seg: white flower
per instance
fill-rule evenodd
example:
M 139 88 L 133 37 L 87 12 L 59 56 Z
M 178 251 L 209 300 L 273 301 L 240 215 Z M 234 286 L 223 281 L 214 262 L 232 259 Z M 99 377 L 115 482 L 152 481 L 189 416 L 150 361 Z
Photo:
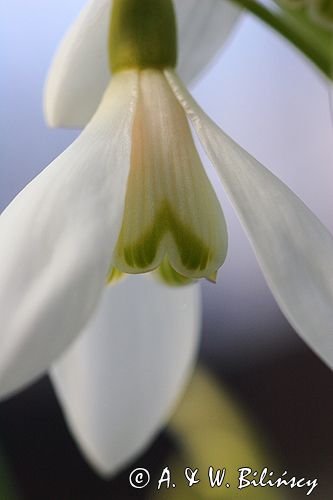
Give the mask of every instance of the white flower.
M 45 110 L 47 120 L 50 126 L 82 127 L 87 124 L 95 112 L 110 80 L 107 45 L 110 11 L 113 0 L 89 0 L 87 4 L 71 27 L 62 41 L 52 65 L 46 89 Z M 187 84 L 197 78 L 207 64 L 221 48 L 238 20 L 241 11 L 231 3 L 219 0 L 174 0 L 178 31 L 178 72 L 183 81 Z
M 79 125 L 90 121 L 78 139 L 19 194 L 1 216 L 1 285 L 0 390 L 3 395 L 9 394 L 42 374 L 84 328 L 84 332 L 52 368 L 52 376 L 69 423 L 88 459 L 103 473 L 114 472 L 141 451 L 164 423 L 190 371 L 197 344 L 199 317 L 198 291 L 195 285 L 174 289 L 144 278 L 129 279 L 113 287 L 104 286 L 112 269 L 135 273 L 155 270 L 168 259 L 165 278 L 187 279 L 212 276 L 222 263 L 226 252 L 226 234 L 223 215 L 195 150 L 187 119 L 191 122 L 243 223 L 271 289 L 287 318 L 308 344 L 329 364 L 333 364 L 333 238 L 317 219 L 289 189 L 217 127 L 195 103 L 173 70 L 169 67 L 121 68 L 113 77 L 94 115 L 90 118 L 103 90 L 100 69 L 105 67 L 99 36 L 106 37 L 105 16 L 111 2 L 97 0 L 91 2 L 67 36 L 59 52 L 49 79 L 46 110 L 52 124 Z M 95 77 L 100 87 L 95 88 Z

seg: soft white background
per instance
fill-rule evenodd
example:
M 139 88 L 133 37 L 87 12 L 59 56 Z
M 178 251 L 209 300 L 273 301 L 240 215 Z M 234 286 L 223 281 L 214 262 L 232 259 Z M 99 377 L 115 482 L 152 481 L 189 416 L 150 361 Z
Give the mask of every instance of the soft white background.
M 329 228 L 333 230 L 332 208 L 333 152 L 332 144 L 333 130 L 329 107 L 329 85 L 309 63 L 284 41 L 250 16 L 244 16 L 225 49 L 216 59 L 206 74 L 193 87 L 193 94 L 205 110 L 234 138 L 289 185 L 310 207 Z M 20 189 L 65 148 L 78 133 L 74 131 L 50 130 L 45 125 L 42 112 L 43 83 L 53 53 L 63 33 L 84 2 L 80 0 L 28 0 L 14 0 L 1 3 L 1 70 L 0 93 L 1 98 L 0 131 L 1 168 L 0 199 L 1 210 L 5 207 Z M 218 184 L 214 182 L 223 204 L 230 234 L 229 253 L 226 264 L 220 272 L 217 285 L 204 283 L 204 349 L 206 354 L 218 357 L 223 363 L 236 367 L 266 359 L 288 349 L 295 348 L 299 343 L 279 311 L 262 277 L 246 238 Z

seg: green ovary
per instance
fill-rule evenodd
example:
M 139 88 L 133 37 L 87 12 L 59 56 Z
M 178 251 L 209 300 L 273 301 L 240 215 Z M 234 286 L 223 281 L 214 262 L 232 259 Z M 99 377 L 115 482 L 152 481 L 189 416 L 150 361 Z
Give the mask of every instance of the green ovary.
M 114 0 L 113 4 L 109 34 L 109 60 L 112 73 L 131 68 L 156 68 L 175 67 L 177 58 L 176 23 L 172 0 Z

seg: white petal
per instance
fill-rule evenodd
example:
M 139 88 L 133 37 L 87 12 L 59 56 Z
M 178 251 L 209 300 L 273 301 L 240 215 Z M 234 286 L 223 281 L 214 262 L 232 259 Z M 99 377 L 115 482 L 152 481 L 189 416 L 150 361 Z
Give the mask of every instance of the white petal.
M 84 332 L 55 365 L 52 371 L 52 378 L 70 427 L 88 461 L 102 474 L 113 474 L 144 451 L 158 432 L 165 424 L 190 374 L 197 349 L 200 320 L 200 299 L 198 286 L 189 286 L 179 289 L 164 286 L 144 276 L 132 276 L 116 286 L 108 287 L 97 313 Z
M 68 31 L 60 44 L 49 72 L 45 90 L 45 113 L 48 124 L 52 126 L 83 127 L 90 119 L 98 105 L 110 78 L 107 49 L 110 15 L 112 0 L 90 0 Z M 222 0 L 177 0 L 175 3 L 177 15 L 179 19 L 179 46 L 180 58 L 179 71 L 186 82 L 190 82 L 203 68 L 222 46 L 234 25 L 240 11 L 235 7 Z
M 247 232 L 268 283 L 283 312 L 295 329 L 315 352 L 332 367 L 333 363 L 333 237 L 297 196 L 285 185 L 218 128 L 203 112 L 171 72 L 166 72 L 170 83 L 192 122 L 212 162 L 215 166 L 230 198 Z
M 108 31 L 112 0 L 90 0 L 80 13 L 78 17 L 63 39 L 57 51 L 51 66 L 46 83 L 44 101 L 44 110 L 47 122 L 51 126 L 82 127 L 88 123 L 97 108 L 110 79 L 111 75 L 108 63 L 107 45 L 108 41 Z
M 175 7 L 177 20 L 179 39 L 179 59 L 177 67 L 177 71 L 185 83 L 189 84 L 199 75 L 225 43 L 231 32 L 235 26 L 241 12 L 239 8 L 230 2 L 223 0 L 175 0 Z
M 4 395 L 27 383 L 43 372 L 77 334 L 89 317 L 103 290 L 121 220 L 130 158 L 130 139 L 137 82 L 137 73 L 129 72 L 114 78 L 97 113 L 91 123 L 74 143 L 18 195 L 1 216 L 0 223 L 0 301 L 1 309 L 0 322 L 0 394 Z

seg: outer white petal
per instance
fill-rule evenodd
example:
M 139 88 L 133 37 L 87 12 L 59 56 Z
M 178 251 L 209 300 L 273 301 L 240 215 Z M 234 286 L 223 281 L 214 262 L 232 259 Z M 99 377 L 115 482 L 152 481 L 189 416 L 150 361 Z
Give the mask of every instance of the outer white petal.
M 103 290 L 121 220 L 130 158 L 130 139 L 138 75 L 134 72 L 127 72 L 114 78 L 97 113 L 91 123 L 74 143 L 19 194 L 2 215 L 0 221 L 0 394 L 4 395 L 29 382 L 42 373 L 76 335 L 90 316 Z
M 49 126 L 83 127 L 90 119 L 97 107 L 110 78 L 107 49 L 109 24 L 112 0 L 90 0 L 69 29 L 58 49 L 48 75 L 45 92 L 45 114 Z M 235 7 L 224 0 L 175 0 L 177 17 L 179 21 L 179 71 L 185 82 L 189 82 L 206 66 L 209 61 L 222 46 L 234 25 L 240 11 Z
M 189 286 L 177 289 L 159 284 L 142 275 L 129 278 L 119 284 L 107 288 L 102 302 L 93 319 L 83 333 L 55 365 L 52 371 L 52 378 L 70 427 L 88 461 L 102 474 L 113 474 L 144 451 L 156 434 L 166 422 L 190 374 L 197 348 L 200 323 L 200 299 L 198 286 Z
M 108 30 L 112 0 L 89 0 L 63 39 L 57 51 L 48 75 L 45 91 L 44 105 L 46 120 L 50 126 L 82 127 L 88 123 L 97 108 L 110 79 L 107 48 L 108 40 Z
M 247 232 L 268 283 L 283 312 L 296 330 L 315 352 L 332 367 L 333 363 L 333 237 L 314 215 L 292 191 L 218 128 L 203 112 L 171 72 L 166 72 L 170 83 L 192 122 L 207 153 L 218 172 L 228 194 Z
M 187 84 L 191 83 L 203 70 L 220 49 L 222 48 L 234 27 L 239 17 L 241 10 L 227 0 L 175 0 L 175 7 L 177 19 L 179 38 L 179 58 L 177 70 L 183 81 Z

